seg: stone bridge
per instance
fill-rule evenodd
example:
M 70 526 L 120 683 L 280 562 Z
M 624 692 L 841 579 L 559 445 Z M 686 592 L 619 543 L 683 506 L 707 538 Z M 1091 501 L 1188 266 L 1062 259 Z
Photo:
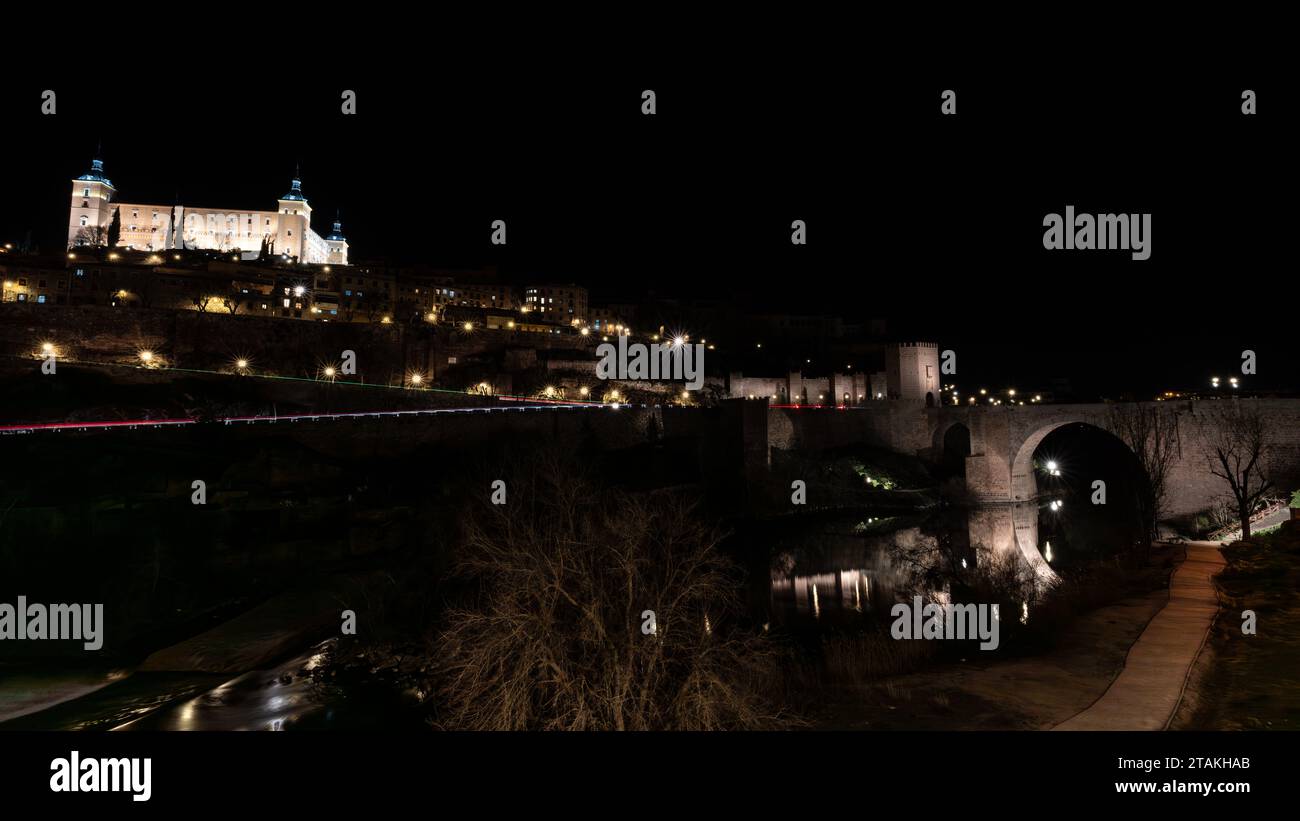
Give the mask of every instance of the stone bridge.
M 1055 576 L 1038 549 L 1039 504 L 1033 454 L 1048 434 L 1062 426 L 1083 423 L 1110 432 L 1111 404 L 922 407 L 897 400 L 844 408 L 771 408 L 767 414 L 766 439 L 769 447 L 819 450 L 863 443 L 914 455 L 934 464 L 944 459 L 948 434 L 960 425 L 969 432 L 970 451 L 965 458 L 966 489 L 980 505 L 969 511 L 969 541 L 1001 553 L 1018 552 L 1044 581 Z M 1177 448 L 1166 486 L 1166 513 L 1170 518 L 1198 513 L 1210 508 L 1227 490 L 1221 479 L 1209 473 L 1204 447 L 1219 433 L 1213 413 L 1217 401 L 1158 402 L 1146 405 L 1174 418 Z M 1267 425 L 1270 446 L 1264 469 L 1281 492 L 1300 487 L 1300 400 L 1282 399 L 1240 400 L 1260 409 Z M 747 408 L 746 440 L 762 425 Z
M 985 503 L 1032 503 L 1038 496 L 1033 463 L 1035 450 L 1048 434 L 1064 425 L 1083 423 L 1108 431 L 1111 404 L 1054 404 L 1050 405 L 921 407 L 906 402 L 880 402 L 858 407 L 815 409 L 774 408 L 769 411 L 767 436 L 770 447 L 816 450 L 865 443 L 915 455 L 934 464 L 943 459 L 947 434 L 958 425 L 969 431 L 970 452 L 965 461 L 967 490 L 975 500 Z M 1176 453 L 1167 484 L 1167 514 L 1174 517 L 1204 511 L 1226 491 L 1222 481 L 1208 472 L 1204 449 L 1219 434 L 1212 411 L 1222 402 L 1237 401 L 1259 409 L 1268 427 L 1270 447 L 1264 470 L 1281 491 L 1300 487 L 1300 399 L 1243 399 L 1142 403 L 1172 417 L 1176 425 Z

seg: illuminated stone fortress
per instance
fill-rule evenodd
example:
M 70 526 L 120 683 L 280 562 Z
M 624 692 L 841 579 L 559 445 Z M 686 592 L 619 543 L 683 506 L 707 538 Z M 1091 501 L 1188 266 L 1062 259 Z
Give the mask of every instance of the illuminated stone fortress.
M 150 251 L 177 249 L 201 249 L 240 252 L 242 259 L 257 259 L 265 241 L 269 252 L 309 263 L 347 265 L 348 245 L 336 220 L 331 233 L 323 239 L 311 229 L 311 207 L 302 193 L 300 179 L 292 179 L 291 190 L 279 199 L 277 211 L 253 211 L 128 203 L 116 201 L 117 191 L 104 173 L 103 161 L 96 157 L 89 172 L 72 181 L 68 245 L 106 245 L 115 211 L 119 221 L 118 247 Z

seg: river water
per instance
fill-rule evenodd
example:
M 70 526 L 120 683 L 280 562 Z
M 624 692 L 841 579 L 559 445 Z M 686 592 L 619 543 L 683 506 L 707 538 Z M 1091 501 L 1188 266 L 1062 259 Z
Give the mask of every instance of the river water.
M 948 579 L 992 555 L 1015 554 L 1046 577 L 1073 559 L 1054 520 L 1037 504 L 899 514 L 867 511 L 766 521 L 733 538 L 731 548 L 751 557 L 749 602 L 765 623 L 806 631 L 884 628 L 892 604 L 918 593 L 929 598 L 944 590 Z M 324 642 L 280 663 L 240 675 L 193 673 L 132 673 L 126 670 L 30 671 L 0 676 L 0 718 L 8 717 L 0 729 L 131 730 L 277 730 L 348 728 L 422 729 L 425 725 L 414 703 L 378 686 L 324 684 L 311 673 L 323 663 L 329 642 Z M 1059 540 L 1051 568 L 1042 558 L 1048 539 L 1039 544 L 1040 532 Z
M 311 674 L 323 661 L 329 644 L 328 640 L 280 664 L 240 675 L 148 672 L 129 675 L 119 670 L 113 680 L 83 696 L 0 724 L 0 729 L 113 730 L 218 730 L 375 729 L 420 729 L 424 723 L 412 704 L 380 687 L 338 686 L 317 681 Z M 68 681 L 85 679 L 89 674 L 26 675 L 21 686 L 66 687 Z M 18 692 L 18 677 L 0 682 L 0 704 Z
M 770 556 L 770 565 L 750 564 L 751 606 L 764 611 L 769 622 L 803 628 L 835 628 L 879 622 L 896 602 L 917 595 L 930 599 L 944 596 L 952 583 L 984 562 L 1003 557 L 1023 564 L 1029 577 L 1048 583 L 1058 572 L 1091 559 L 1100 552 L 1124 544 L 1128 531 L 1092 510 L 1073 511 L 1068 516 L 1046 504 L 1030 503 L 949 509 L 893 516 L 887 513 L 857 512 L 811 517 L 792 516 L 766 523 L 746 539 L 746 553 Z

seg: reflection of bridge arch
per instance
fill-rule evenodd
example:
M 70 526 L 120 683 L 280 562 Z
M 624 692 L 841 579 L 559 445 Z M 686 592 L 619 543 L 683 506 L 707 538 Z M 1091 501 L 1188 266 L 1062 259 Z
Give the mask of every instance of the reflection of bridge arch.
M 1039 546 L 1038 527 L 1039 507 L 1035 504 L 1012 505 L 1012 515 L 1016 546 L 1022 556 L 1034 572 L 1038 580 L 1042 582 L 1056 581 L 1057 576 L 1042 554 Z
M 982 506 L 970 509 L 968 523 L 970 544 L 988 549 L 998 556 L 1017 555 L 1023 559 L 1033 571 L 1040 582 L 1050 582 L 1057 577 L 1040 552 L 1038 542 L 1038 505 L 1033 503 L 1021 504 L 1002 504 Z

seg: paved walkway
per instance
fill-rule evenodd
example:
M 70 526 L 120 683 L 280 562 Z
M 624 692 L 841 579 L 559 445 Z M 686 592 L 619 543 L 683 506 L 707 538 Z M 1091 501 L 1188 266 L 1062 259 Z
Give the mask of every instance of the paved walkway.
M 1225 561 L 1215 542 L 1188 542 L 1186 560 L 1176 569 L 1171 579 L 1169 602 L 1155 616 L 1130 649 L 1123 669 L 1104 694 L 1088 708 L 1054 728 L 1058 730 L 1163 730 L 1179 703 L 1188 672 L 1195 660 L 1219 606 L 1211 580 L 1221 569 Z

